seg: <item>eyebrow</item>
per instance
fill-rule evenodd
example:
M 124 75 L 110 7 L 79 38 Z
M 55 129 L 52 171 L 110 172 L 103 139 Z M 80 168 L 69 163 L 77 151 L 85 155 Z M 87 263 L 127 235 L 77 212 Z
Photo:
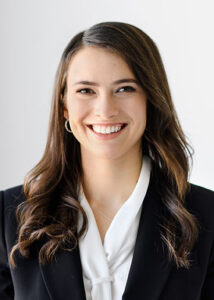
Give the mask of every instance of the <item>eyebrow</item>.
M 116 81 L 113 82 L 113 84 L 128 83 L 134 83 L 138 85 L 139 85 L 139 82 L 135 79 L 127 78 L 123 78 L 125 79 L 120 79 Z M 99 84 L 98 83 L 84 80 L 83 81 L 79 81 L 73 84 L 75 85 L 79 84 L 90 85 L 95 86 L 99 86 Z

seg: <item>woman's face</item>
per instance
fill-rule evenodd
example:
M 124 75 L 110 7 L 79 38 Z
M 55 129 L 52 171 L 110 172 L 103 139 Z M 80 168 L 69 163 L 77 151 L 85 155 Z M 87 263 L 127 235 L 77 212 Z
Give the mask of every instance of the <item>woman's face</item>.
M 79 141 L 82 155 L 89 157 L 93 156 L 104 159 L 115 159 L 130 155 L 134 155 L 141 150 L 141 138 L 144 132 L 146 125 L 146 97 L 145 93 L 136 80 L 134 75 L 125 61 L 118 55 L 107 49 L 93 46 L 88 46 L 79 50 L 71 59 L 68 71 L 67 82 L 67 92 L 65 102 L 64 117 L 69 120 L 70 126 L 74 136 Z M 110 133 L 110 131 L 118 131 L 114 133 Z M 95 130 L 101 132 L 99 134 Z

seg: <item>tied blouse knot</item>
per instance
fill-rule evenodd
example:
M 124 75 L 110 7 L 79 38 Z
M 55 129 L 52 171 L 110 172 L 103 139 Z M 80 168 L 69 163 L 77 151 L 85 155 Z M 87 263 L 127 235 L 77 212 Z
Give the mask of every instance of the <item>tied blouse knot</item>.
M 143 158 L 142 165 L 139 177 L 135 187 L 132 193 L 126 201 L 120 208 L 114 217 L 105 235 L 104 244 L 102 242 L 93 212 L 84 194 L 82 186 L 80 188 L 79 202 L 85 211 L 87 216 L 89 225 L 86 234 L 81 237 L 79 241 L 79 245 L 80 255 L 83 272 L 83 279 L 85 290 L 87 300 L 96 300 L 100 299 L 105 300 L 117 300 L 122 299 L 130 268 L 139 224 L 143 201 L 146 194 L 149 183 L 151 168 L 151 162 L 149 157 L 144 155 Z M 82 216 L 79 212 L 78 219 L 78 230 L 80 229 L 82 222 Z

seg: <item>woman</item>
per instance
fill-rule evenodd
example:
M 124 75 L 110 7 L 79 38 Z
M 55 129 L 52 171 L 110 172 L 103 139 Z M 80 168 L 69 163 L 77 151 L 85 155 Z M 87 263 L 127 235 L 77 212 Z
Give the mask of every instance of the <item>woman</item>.
M 63 53 L 58 69 L 53 96 L 48 139 L 44 155 L 41 160 L 25 179 L 24 185 L 1 192 L 0 271 L 0 299 L 33 300 L 59 299 L 128 300 L 138 299 L 151 300 L 209 300 L 214 299 L 214 253 L 213 244 L 214 222 L 213 218 L 214 202 L 214 193 L 207 189 L 188 183 L 189 161 L 192 156 L 192 151 L 185 138 L 173 105 L 165 72 L 157 47 L 150 37 L 134 26 L 118 22 L 105 22 L 93 26 L 87 30 L 76 35 L 70 42 Z

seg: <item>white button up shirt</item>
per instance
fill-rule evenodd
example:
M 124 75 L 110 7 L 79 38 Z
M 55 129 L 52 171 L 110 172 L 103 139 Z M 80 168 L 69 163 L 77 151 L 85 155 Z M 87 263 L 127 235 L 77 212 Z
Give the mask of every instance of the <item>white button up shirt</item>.
M 83 272 L 83 278 L 86 295 L 86 300 L 121 300 L 127 280 L 131 264 L 139 223 L 143 201 L 149 184 L 151 164 L 148 156 L 143 156 L 143 162 L 139 178 L 131 195 L 120 208 L 114 217 L 105 235 L 104 244 L 102 242 L 93 212 L 84 194 L 82 186 L 81 189 L 79 200 L 87 215 L 89 224 L 88 230 L 84 236 L 80 238 L 79 243 L 80 256 Z M 82 223 L 82 215 L 79 213 L 78 229 Z

